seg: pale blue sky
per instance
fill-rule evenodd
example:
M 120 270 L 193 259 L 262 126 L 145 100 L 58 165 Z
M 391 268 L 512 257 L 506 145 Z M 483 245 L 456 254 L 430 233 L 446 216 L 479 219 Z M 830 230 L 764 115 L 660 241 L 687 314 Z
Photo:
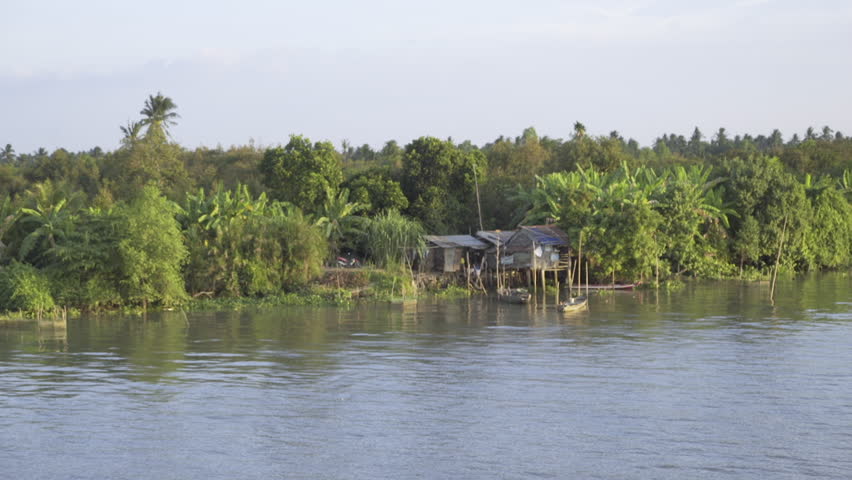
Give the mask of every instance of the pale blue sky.
M 173 98 L 182 117 L 172 133 L 186 147 L 244 144 L 251 139 L 264 146 L 285 142 L 292 132 L 314 138 L 379 146 L 391 138 L 403 144 L 424 134 L 482 144 L 502 135 L 518 135 L 526 126 L 534 126 L 542 136 L 569 137 L 574 121 L 582 121 L 593 135 L 616 130 L 645 144 L 666 131 L 689 135 L 696 125 L 708 136 L 722 125 L 731 133 L 767 133 L 779 127 L 786 136 L 827 125 L 852 135 L 852 1 L 721 0 L 700 5 L 674 0 L 596 1 L 435 0 L 421 3 L 377 0 L 296 2 L 263 0 L 217 1 L 148 0 L 144 2 L 5 0 L 0 11 L 5 22 L 0 34 L 0 144 L 11 143 L 18 152 L 64 147 L 74 150 L 118 147 L 121 125 L 136 119 L 147 95 L 160 91 Z

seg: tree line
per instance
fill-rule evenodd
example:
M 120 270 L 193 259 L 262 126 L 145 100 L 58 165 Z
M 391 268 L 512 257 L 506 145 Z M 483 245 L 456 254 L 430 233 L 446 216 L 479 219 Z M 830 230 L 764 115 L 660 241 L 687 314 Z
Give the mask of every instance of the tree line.
M 530 127 L 514 138 L 502 137 L 483 145 L 424 136 L 402 146 L 391 139 L 380 148 L 316 141 L 294 134 L 285 145 L 263 148 L 256 145 L 187 149 L 173 141 L 170 132 L 179 119 L 173 99 L 158 93 L 145 99 L 140 120 L 120 127 L 121 146 L 114 150 L 16 152 L 9 143 L 0 153 L 0 310 L 48 311 L 60 305 L 83 309 L 182 302 L 191 295 L 260 296 L 306 287 L 335 255 L 345 250 L 383 267 L 401 264 L 405 249 L 422 248 L 422 234 L 472 233 L 480 229 L 511 229 L 520 224 L 556 223 L 569 233 L 574 250 L 583 244 L 598 279 L 636 280 L 681 275 L 720 277 L 764 272 L 775 263 L 781 238 L 785 239 L 781 263 L 790 271 L 846 268 L 852 265 L 852 174 L 852 139 L 827 127 L 786 138 L 777 129 L 766 135 L 729 135 L 723 127 L 708 138 L 696 127 L 689 136 L 665 133 L 647 147 L 614 131 L 595 138 L 578 121 L 566 139 L 540 136 Z

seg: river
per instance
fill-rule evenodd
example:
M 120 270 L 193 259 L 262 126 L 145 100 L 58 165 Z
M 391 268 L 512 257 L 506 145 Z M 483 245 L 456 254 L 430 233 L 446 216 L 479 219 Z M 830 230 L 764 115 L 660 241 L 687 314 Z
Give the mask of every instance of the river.
M 729 281 L 691 283 L 677 292 L 619 292 L 592 296 L 589 312 L 562 316 L 550 306 L 510 306 L 485 297 L 460 300 L 427 300 L 405 305 L 362 305 L 350 308 L 290 308 L 261 312 L 193 313 L 167 312 L 141 317 L 106 316 L 70 319 L 66 324 L 28 322 L 0 323 L 0 479 L 366 479 L 493 479 L 497 478 L 670 479 L 699 478 L 787 479 L 852 477 L 852 275 L 830 274 L 780 282 L 776 306 L 768 305 L 768 285 Z

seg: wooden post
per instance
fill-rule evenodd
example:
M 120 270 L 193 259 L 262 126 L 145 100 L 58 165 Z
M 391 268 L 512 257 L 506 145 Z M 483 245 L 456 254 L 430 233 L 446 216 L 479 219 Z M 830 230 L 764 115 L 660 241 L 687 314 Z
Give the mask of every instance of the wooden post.
M 501 292 L 501 285 L 499 273 L 500 263 L 500 248 L 499 233 L 498 233 L 496 245 L 495 268 L 495 274 L 496 288 L 499 296 Z
M 557 266 L 553 270 L 553 283 L 556 287 L 556 303 L 559 303 L 559 264 L 555 265 Z
M 469 251 L 465 251 L 466 261 L 466 279 L 467 283 L 466 287 L 471 290 L 471 284 L 470 277 L 471 267 L 470 260 Z
M 533 280 L 533 289 L 535 294 L 537 295 L 537 287 L 538 285 L 536 268 L 537 264 L 535 252 L 535 244 L 533 241 L 533 249 L 531 253 L 531 261 L 530 274 Z
M 538 294 L 538 280 L 535 275 L 535 271 L 531 268 L 529 273 L 533 278 L 533 293 Z
M 573 282 L 574 277 L 573 266 L 572 258 L 569 250 L 568 265 L 568 276 L 567 280 L 569 285 L 569 297 L 571 297 L 572 296 Z
M 559 302 L 559 291 L 558 272 L 558 263 L 556 268 L 553 271 L 554 284 L 556 288 L 556 292 L 555 303 L 558 304 Z

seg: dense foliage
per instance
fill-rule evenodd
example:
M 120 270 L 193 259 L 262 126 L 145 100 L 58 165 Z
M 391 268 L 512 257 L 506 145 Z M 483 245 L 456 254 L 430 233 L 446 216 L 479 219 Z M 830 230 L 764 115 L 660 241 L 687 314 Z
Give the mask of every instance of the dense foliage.
M 177 304 L 192 296 L 245 297 L 268 296 L 303 288 L 321 273 L 323 265 L 343 251 L 380 266 L 404 265 L 412 252 L 422 247 L 422 234 L 472 233 L 479 229 L 509 229 L 521 224 L 558 223 L 570 236 L 573 250 L 582 247 L 598 280 L 636 280 L 684 275 L 714 277 L 764 272 L 774 265 L 780 250 L 782 266 L 790 271 L 848 268 L 852 260 L 852 139 L 827 127 L 786 138 L 777 129 L 766 135 L 731 135 L 721 127 L 708 141 L 697 127 L 687 136 L 666 133 L 646 148 L 614 131 L 603 137 L 590 136 L 582 123 L 574 123 L 568 139 L 542 137 L 531 127 L 515 138 L 500 137 L 482 146 L 421 136 L 403 147 L 391 140 L 377 150 L 344 142 L 340 149 L 293 134 L 286 145 L 267 148 L 250 145 L 189 150 L 174 142 L 169 131 L 177 125 L 176 103 L 159 93 L 146 98 L 140 120 L 121 127 L 120 146 L 112 152 L 96 147 L 84 152 L 54 151 L 17 152 L 10 143 L 0 150 L 0 311 L 21 310 L 38 315 L 63 307 L 84 309 Z

